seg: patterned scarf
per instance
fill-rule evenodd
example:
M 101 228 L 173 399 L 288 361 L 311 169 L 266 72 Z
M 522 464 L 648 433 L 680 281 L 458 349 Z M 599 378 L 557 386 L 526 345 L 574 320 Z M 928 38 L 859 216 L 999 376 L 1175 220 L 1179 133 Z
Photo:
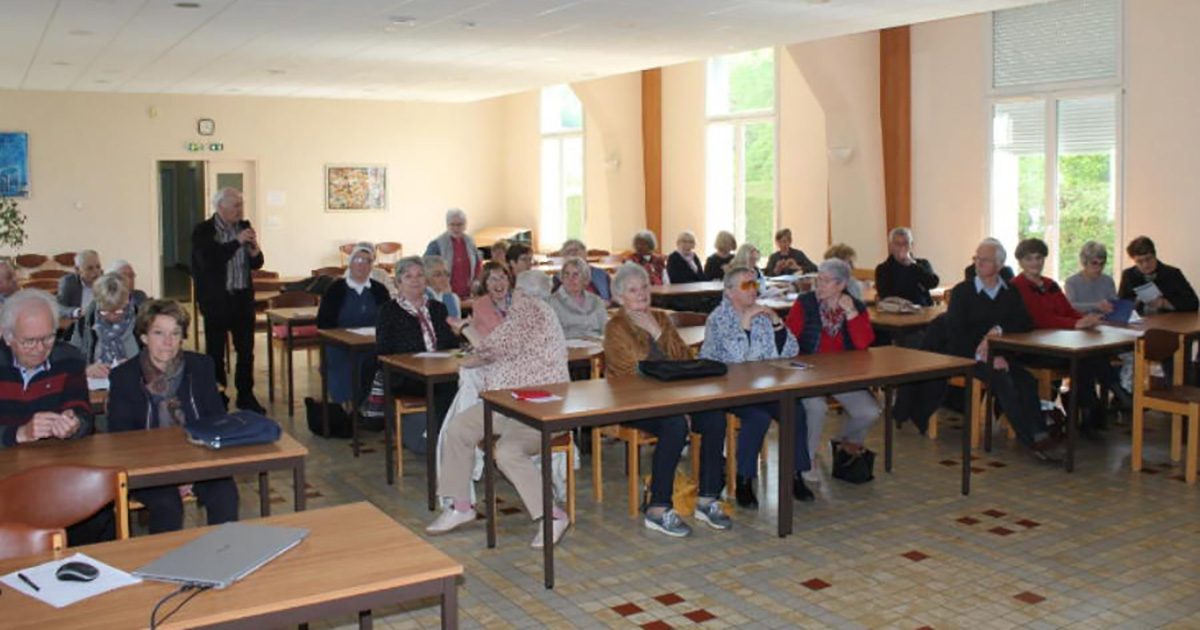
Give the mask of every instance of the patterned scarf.
M 831 306 L 822 300 L 820 303 L 820 312 L 822 327 L 826 335 L 835 339 L 839 337 L 846 318 L 846 312 L 836 303 Z
M 421 328 L 426 351 L 437 351 L 437 341 L 436 334 L 428 309 L 428 301 L 424 299 L 419 307 L 413 304 L 402 295 L 400 295 L 395 298 L 399 306 L 405 311 L 417 319 Z
M 104 319 L 97 307 L 93 329 L 97 335 L 98 345 L 95 354 L 97 362 L 110 366 L 118 364 L 129 358 L 125 341 L 133 325 L 135 310 L 132 303 L 126 305 L 121 319 L 114 323 Z
M 231 291 L 248 289 L 248 271 L 249 261 L 245 246 L 241 246 L 229 260 L 226 266 L 226 290 Z M 236 240 L 238 232 L 237 228 L 226 223 L 219 214 L 215 214 L 216 239 L 218 243 L 224 244 Z
M 164 370 L 159 370 L 152 362 L 148 351 L 144 351 L 138 355 L 144 378 L 144 386 L 150 399 L 153 412 L 152 419 L 148 421 L 151 428 L 178 426 L 183 426 L 187 421 L 177 393 L 182 380 L 184 363 L 181 353 L 171 360 Z

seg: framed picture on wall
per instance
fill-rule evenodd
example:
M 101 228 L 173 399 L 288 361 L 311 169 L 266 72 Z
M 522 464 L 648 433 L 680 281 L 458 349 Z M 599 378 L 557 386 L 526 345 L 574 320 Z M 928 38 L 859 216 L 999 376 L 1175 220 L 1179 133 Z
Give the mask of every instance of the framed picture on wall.
M 387 209 L 387 169 L 385 165 L 371 164 L 330 164 L 325 166 L 325 185 L 326 211 L 334 212 L 357 211 L 383 211 Z
M 28 134 L 24 132 L 0 132 L 0 197 L 28 197 L 30 192 L 28 156 Z

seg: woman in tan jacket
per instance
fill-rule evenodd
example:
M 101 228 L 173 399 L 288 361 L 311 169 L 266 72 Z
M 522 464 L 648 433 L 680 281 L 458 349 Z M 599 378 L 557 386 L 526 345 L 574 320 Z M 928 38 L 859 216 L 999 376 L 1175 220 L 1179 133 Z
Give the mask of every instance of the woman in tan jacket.
M 635 264 L 624 264 L 613 279 L 613 297 L 622 306 L 609 320 L 605 329 L 604 341 L 606 378 L 626 377 L 636 373 L 638 362 L 644 360 L 686 360 L 691 358 L 690 352 L 665 312 L 650 308 L 650 280 L 644 268 Z M 650 487 L 651 497 L 644 516 L 644 526 L 677 538 L 690 535 L 690 528 L 673 509 L 672 494 L 675 472 L 688 437 L 688 422 L 684 415 L 633 421 L 626 424 L 654 435 L 659 439 L 653 457 Z M 723 412 L 712 411 L 692 415 L 692 430 L 702 434 L 699 498 L 696 513 L 698 519 L 716 529 L 729 529 L 733 523 L 718 501 L 722 488 L 722 452 L 725 423 Z

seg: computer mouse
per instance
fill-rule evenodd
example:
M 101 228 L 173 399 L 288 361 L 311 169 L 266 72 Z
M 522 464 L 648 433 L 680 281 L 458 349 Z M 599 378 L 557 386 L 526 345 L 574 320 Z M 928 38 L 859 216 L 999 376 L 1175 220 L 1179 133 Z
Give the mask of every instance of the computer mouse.
M 58 580 L 67 581 L 87 582 L 95 579 L 99 576 L 99 571 L 96 567 L 84 562 L 73 561 L 65 563 L 56 570 L 56 576 Z

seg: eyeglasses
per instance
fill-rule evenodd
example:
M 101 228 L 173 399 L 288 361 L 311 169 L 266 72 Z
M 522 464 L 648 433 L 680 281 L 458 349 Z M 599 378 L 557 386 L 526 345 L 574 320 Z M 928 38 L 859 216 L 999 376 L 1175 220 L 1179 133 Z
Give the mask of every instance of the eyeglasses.
M 50 346 L 52 346 L 56 339 L 56 334 L 51 334 L 44 337 L 28 339 L 24 338 L 15 339 L 17 345 L 22 349 L 28 351 L 40 347 L 44 348 Z
M 755 278 L 750 280 L 746 280 L 740 283 L 740 289 L 744 291 L 751 290 L 757 290 L 759 286 L 759 282 Z
M 1099 259 L 1092 259 L 1087 262 L 1088 265 L 1097 266 L 1104 266 L 1106 263 L 1106 259 L 1101 258 Z
M 103 309 L 99 311 L 100 315 L 107 317 L 122 317 L 125 313 L 125 308 L 114 310 L 103 310 Z

